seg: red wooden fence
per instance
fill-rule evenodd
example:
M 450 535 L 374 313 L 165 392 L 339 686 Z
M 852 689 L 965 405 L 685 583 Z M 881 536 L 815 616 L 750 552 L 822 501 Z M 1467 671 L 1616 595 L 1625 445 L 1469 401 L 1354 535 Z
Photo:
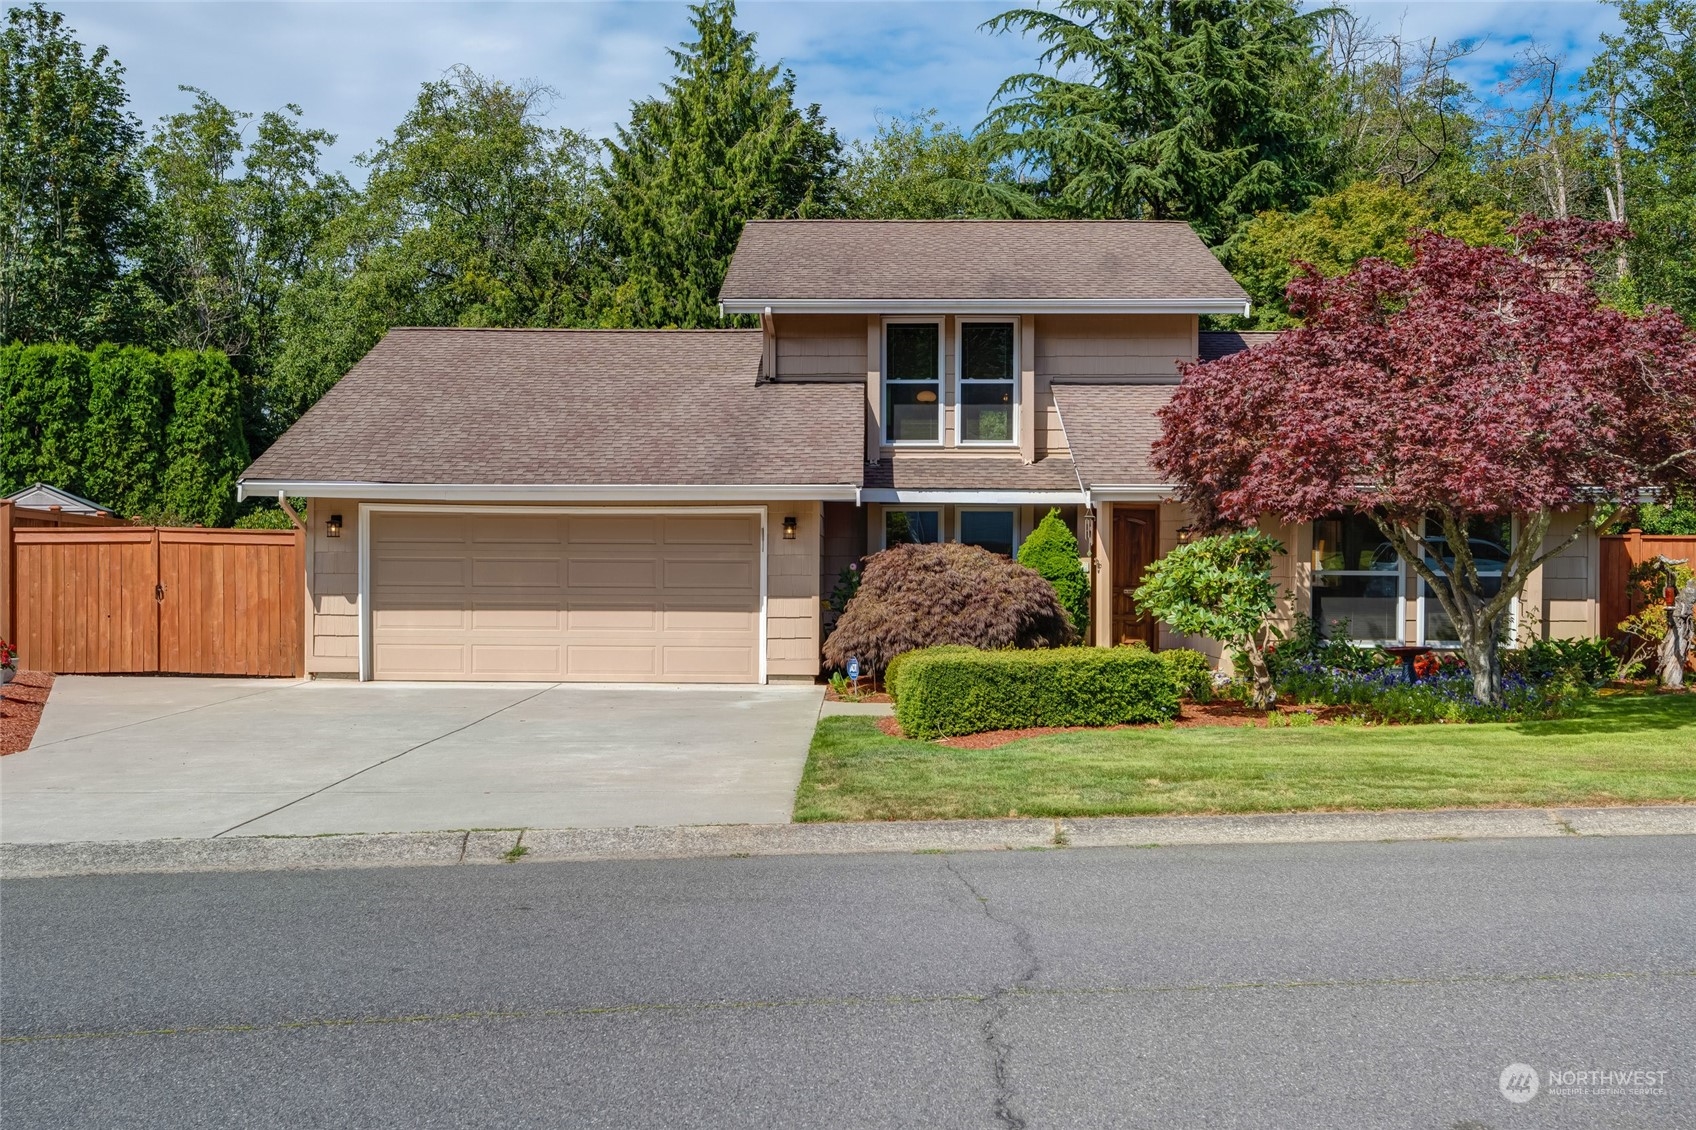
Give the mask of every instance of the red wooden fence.
M 137 526 L 29 528 L 14 523 L 11 506 L 0 506 L 0 635 L 16 644 L 23 668 L 61 673 L 161 673 L 223 675 L 298 676 L 304 674 L 304 531 L 161 528 Z
M 1600 598 L 1600 626 L 1603 636 L 1615 636 L 1619 624 L 1639 609 L 1632 607 L 1628 579 L 1631 569 L 1642 562 L 1659 556 L 1688 561 L 1696 567 L 1696 536 L 1672 535 L 1649 535 L 1635 529 L 1623 534 L 1606 536 L 1601 539 Z

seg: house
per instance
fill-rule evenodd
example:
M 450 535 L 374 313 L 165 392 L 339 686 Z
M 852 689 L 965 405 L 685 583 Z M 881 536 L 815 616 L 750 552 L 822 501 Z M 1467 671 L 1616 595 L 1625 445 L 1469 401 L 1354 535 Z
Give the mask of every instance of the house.
M 812 681 L 819 672 L 823 602 L 842 567 L 897 541 L 952 540 L 1010 554 L 1051 507 L 1079 534 L 1095 583 L 1094 644 L 1181 642 L 1138 612 L 1129 594 L 1147 563 L 1184 537 L 1189 517 L 1149 461 L 1158 410 L 1177 386 L 1178 363 L 1253 347 L 1257 335 L 1200 333 L 1201 315 L 1246 313 L 1247 296 L 1185 223 L 1102 221 L 760 221 L 748 223 L 720 292 L 725 314 L 757 316 L 760 328 L 697 331 L 394 329 L 242 476 L 242 495 L 308 497 L 308 668 L 314 675 L 390 679 L 519 679 L 690 682 Z M 1442 633 L 1404 571 L 1357 522 L 1268 529 L 1291 548 L 1278 579 L 1294 611 L 1349 619 L 1353 635 L 1422 641 Z M 1594 544 L 1575 547 L 1527 595 L 1542 631 L 1565 635 L 1594 632 Z
M 96 503 L 73 493 L 51 485 L 38 482 L 4 497 L 20 508 L 60 511 L 64 513 L 91 516 L 104 516 L 111 512 Z

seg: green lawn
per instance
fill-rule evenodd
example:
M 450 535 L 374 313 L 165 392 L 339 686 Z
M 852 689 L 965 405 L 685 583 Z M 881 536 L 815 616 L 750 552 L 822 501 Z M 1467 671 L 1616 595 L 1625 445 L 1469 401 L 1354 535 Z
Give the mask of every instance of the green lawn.
M 1572 717 L 1551 722 L 1381 727 L 1336 726 L 1281 729 L 1223 727 L 1074 732 L 1027 739 L 989 750 L 961 750 L 883 735 L 872 718 L 835 716 L 820 720 L 795 804 L 796 821 L 828 821 L 1289 811 L 1696 802 L 1696 694 L 1676 696 L 1621 695 L 1595 698 Z

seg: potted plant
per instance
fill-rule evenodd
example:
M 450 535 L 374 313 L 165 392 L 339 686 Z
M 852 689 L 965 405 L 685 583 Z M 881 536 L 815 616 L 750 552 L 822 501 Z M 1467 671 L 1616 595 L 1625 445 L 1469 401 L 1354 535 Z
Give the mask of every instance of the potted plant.
M 0 638 L 0 685 L 4 685 L 12 681 L 17 671 L 17 651 L 6 641 Z

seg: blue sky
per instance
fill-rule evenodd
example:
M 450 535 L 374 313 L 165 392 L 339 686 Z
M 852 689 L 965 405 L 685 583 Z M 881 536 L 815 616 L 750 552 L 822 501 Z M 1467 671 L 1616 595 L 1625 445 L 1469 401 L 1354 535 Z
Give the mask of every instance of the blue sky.
M 508 81 L 536 80 L 557 90 L 550 121 L 605 137 L 625 115 L 630 101 L 653 94 L 671 71 L 666 49 L 688 36 L 686 5 L 658 1 L 285 3 L 261 2 L 68 2 L 55 5 L 89 46 L 104 43 L 126 67 L 132 107 L 147 125 L 189 104 L 178 84 L 202 87 L 234 108 L 260 112 L 292 101 L 303 106 L 306 121 L 340 135 L 329 163 L 344 168 L 401 120 L 421 84 L 459 63 Z M 1015 3 L 956 0 L 845 3 L 840 0 L 742 0 L 739 23 L 757 34 L 763 59 L 780 59 L 797 73 L 801 98 L 818 102 L 845 140 L 870 135 L 881 117 L 935 107 L 945 119 L 970 127 L 981 119 L 999 81 L 1034 62 L 1035 42 L 978 31 L 981 22 Z M 1407 37 L 1481 41 L 1461 74 L 1486 96 L 1518 51 L 1533 41 L 1567 56 L 1572 70 L 1583 69 L 1601 33 L 1616 26 L 1613 9 L 1591 0 L 1428 0 L 1350 5 L 1384 29 L 1400 28 Z

